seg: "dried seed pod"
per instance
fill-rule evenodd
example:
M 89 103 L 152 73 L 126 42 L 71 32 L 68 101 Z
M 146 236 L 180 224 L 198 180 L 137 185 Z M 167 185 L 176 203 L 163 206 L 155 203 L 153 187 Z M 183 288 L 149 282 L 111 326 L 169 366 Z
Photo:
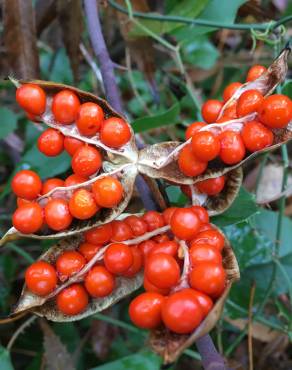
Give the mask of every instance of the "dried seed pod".
M 212 309 L 196 330 L 188 335 L 179 335 L 171 332 L 165 328 L 160 328 L 151 332 L 149 340 L 150 345 L 153 351 L 162 356 L 164 363 L 167 364 L 174 362 L 182 353 L 185 349 L 189 347 L 199 338 L 211 331 L 214 327 L 222 314 L 223 308 L 232 284 L 240 278 L 239 267 L 235 256 L 228 240 L 225 237 L 225 243 L 223 251 L 223 264 L 227 274 L 227 283 L 224 292 L 216 302 Z
M 90 188 L 91 184 L 98 179 L 110 175 L 114 175 L 119 177 L 124 190 L 123 198 L 117 206 L 112 208 L 101 208 L 99 212 L 91 218 L 87 220 L 74 220 L 68 229 L 59 233 L 47 228 L 42 230 L 37 234 L 23 234 L 19 232 L 13 227 L 3 236 L 0 242 L 0 246 L 8 241 L 16 239 L 20 237 L 27 237 L 37 239 L 51 239 L 67 237 L 84 232 L 92 228 L 111 221 L 117 218 L 125 209 L 131 199 L 137 172 L 136 166 L 129 164 L 125 164 L 108 173 L 104 173 L 83 183 L 69 187 L 59 187 L 40 197 L 36 200 L 42 205 L 45 205 L 49 198 L 61 198 L 68 199 L 77 188 Z

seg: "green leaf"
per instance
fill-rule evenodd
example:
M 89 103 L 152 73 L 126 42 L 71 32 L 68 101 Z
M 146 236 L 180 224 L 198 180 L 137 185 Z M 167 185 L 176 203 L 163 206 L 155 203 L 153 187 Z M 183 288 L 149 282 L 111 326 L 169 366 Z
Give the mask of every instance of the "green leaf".
M 140 118 L 131 123 L 134 130 L 136 133 L 141 132 L 143 132 L 157 128 L 169 125 L 173 125 L 177 123 L 179 112 L 180 114 L 180 106 L 179 102 L 176 102 L 173 106 L 166 111 L 153 116 L 148 116 Z
M 0 107 L 0 117 L 1 121 L 0 130 L 0 138 L 4 138 L 7 136 L 16 129 L 17 125 L 17 116 L 14 112 L 9 109 L 5 107 Z
M 0 195 L 0 200 L 10 192 L 10 184 L 13 177 L 16 172 L 22 169 L 31 169 L 37 172 L 41 178 L 48 178 L 53 177 L 67 171 L 70 167 L 71 158 L 65 151 L 58 156 L 54 157 L 48 157 L 40 153 L 36 145 L 31 148 L 23 155 L 22 160 L 14 170 Z
M 176 1 L 174 4 L 170 4 L 167 8 L 168 12 L 166 15 L 175 16 L 181 16 L 189 18 L 196 18 L 202 11 L 211 0 L 183 0 L 179 2 Z M 139 22 L 156 34 L 160 35 L 171 32 L 183 26 L 181 23 L 162 21 L 149 20 L 137 19 Z M 148 34 L 137 26 L 131 30 L 130 35 L 133 36 L 144 36 Z
M 198 66 L 203 69 L 209 69 L 213 67 L 217 60 L 219 56 L 219 52 L 218 51 L 213 44 L 209 41 L 207 37 L 203 36 L 201 37 L 197 37 L 194 39 L 192 38 L 190 42 L 185 45 L 183 49 L 184 57 L 184 61 L 190 64 Z
M 235 251 L 241 272 L 241 279 L 231 291 L 231 299 L 243 307 L 248 307 L 250 286 L 252 281 L 256 281 L 256 288 L 255 303 L 260 302 L 266 291 L 272 275 L 273 265 L 273 247 L 276 241 L 277 226 L 279 213 L 263 209 L 251 218 L 249 224 L 245 223 L 224 228 L 224 231 L 231 242 Z M 279 241 L 279 261 L 283 269 L 286 271 L 287 275 L 292 276 L 292 252 L 291 248 L 292 232 L 292 221 L 287 217 L 283 217 L 282 230 L 281 237 Z M 273 295 L 277 295 L 288 292 L 289 287 L 283 273 L 277 267 Z
M 58 156 L 54 157 L 48 157 L 40 153 L 36 145 L 34 145 L 30 150 L 26 152 L 22 159 L 23 164 L 35 169 L 41 178 L 45 178 L 52 177 L 59 174 L 64 172 L 69 169 L 70 165 L 71 158 L 65 151 Z
M 229 209 L 221 215 L 212 217 L 212 222 L 216 224 L 217 226 L 221 227 L 236 224 L 246 220 L 253 215 L 259 211 L 259 209 L 255 202 L 255 198 L 252 194 L 247 192 L 242 186 L 235 200 Z
M 287 80 L 282 89 L 282 94 L 287 95 L 291 100 L 292 98 L 292 80 Z
M 159 370 L 162 361 L 160 357 L 151 352 L 146 351 L 140 353 L 134 354 L 120 359 L 91 369 L 92 370 L 138 370 L 136 369 L 143 370 Z
M 188 5 L 182 6 L 181 1 L 177 6 L 180 10 L 178 11 L 176 7 L 167 15 L 172 15 L 183 16 L 189 18 L 198 18 L 201 20 L 213 21 L 217 23 L 229 24 L 233 24 L 239 7 L 248 0 L 212 0 L 207 2 L 198 0 L 194 1 L 183 1 Z M 139 19 L 139 22 L 156 34 L 161 35 L 166 33 L 170 33 L 179 37 L 180 32 L 188 30 L 193 37 L 196 35 L 211 32 L 217 29 L 216 27 L 210 27 L 193 25 L 185 25 L 181 23 L 163 21 L 147 20 Z M 144 36 L 148 34 L 136 26 L 131 32 L 131 35 L 140 36 Z
M 0 370 L 14 370 L 14 368 L 11 361 L 10 354 L 4 347 L 0 346 Z
M 237 12 L 240 6 L 248 0 L 236 0 L 232 1 L 228 0 L 211 0 L 208 4 L 204 10 L 198 17 L 199 19 L 216 22 L 217 23 L 233 24 L 235 20 Z M 213 27 L 199 26 L 195 26 L 191 27 L 187 25 L 184 26 L 172 32 L 178 40 L 182 40 L 187 37 L 189 39 L 193 39 L 199 35 L 200 35 L 214 31 L 219 28 Z
M 53 67 L 50 74 L 50 80 L 70 85 L 72 85 L 73 81 L 73 76 L 69 60 L 64 48 L 61 48 L 57 53 L 55 57 Z

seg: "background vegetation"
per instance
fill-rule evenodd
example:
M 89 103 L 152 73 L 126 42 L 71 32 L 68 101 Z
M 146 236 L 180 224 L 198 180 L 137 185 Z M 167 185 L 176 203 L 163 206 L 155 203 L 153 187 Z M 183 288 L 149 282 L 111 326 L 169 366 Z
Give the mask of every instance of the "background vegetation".
M 125 113 L 137 133 L 145 143 L 183 139 L 186 125 L 200 118 L 200 104 L 207 99 L 220 97 L 225 86 L 233 81 L 244 81 L 248 68 L 255 63 L 269 65 L 292 35 L 291 22 L 275 28 L 275 21 L 292 15 L 292 3 L 287 0 L 193 0 L 133 1 L 102 1 L 100 8 L 104 35 L 112 59 Z M 248 369 L 248 340 L 253 341 L 252 350 L 256 369 L 291 369 L 292 309 L 292 237 L 291 168 L 288 156 L 292 149 L 288 147 L 260 157 L 245 166 L 245 181 L 238 197 L 230 209 L 222 215 L 214 217 L 213 221 L 222 228 L 232 242 L 241 269 L 241 281 L 233 286 L 222 317 L 212 335 L 218 349 L 228 360 L 229 366 L 235 369 Z M 15 322 L 0 321 L 0 370 L 21 369 L 25 370 L 56 369 L 55 359 L 58 355 L 66 369 L 90 369 L 103 370 L 128 369 L 155 370 L 160 368 L 160 359 L 145 348 L 145 333 L 130 324 L 127 312 L 128 298 L 109 310 L 76 323 L 54 324 L 27 316 Z M 81 1 L 49 0 L 28 1 L 14 0 L 2 0 L 0 64 L 1 76 L 30 77 L 65 83 L 93 92 L 100 96 L 104 95 L 101 73 L 91 48 Z M 15 207 L 15 199 L 10 190 L 10 180 L 15 172 L 23 168 L 32 168 L 43 178 L 58 176 L 65 178 L 70 165 L 70 157 L 65 153 L 55 158 L 48 158 L 37 151 L 36 142 L 40 132 L 37 126 L 28 121 L 15 104 L 14 87 L 3 78 L 0 83 L 0 231 L 1 235 L 10 227 L 12 213 Z M 8 243 L 0 252 L 0 309 L 2 318 L 7 317 L 20 292 L 26 267 L 51 245 L 51 241 L 26 240 Z M 154 11 L 164 15 L 204 20 L 203 24 L 187 24 L 153 19 L 147 20 L 131 15 L 132 10 L 147 12 Z M 195 348 L 187 351 L 171 368 L 177 370 L 202 368 Z M 186 199 L 178 187 L 168 186 L 165 191 L 173 204 L 183 205 Z M 281 90 L 292 98 L 291 70 Z M 129 14 L 116 10 L 121 4 Z M 141 207 L 137 194 L 135 207 Z M 249 24 L 262 23 L 258 28 Z M 245 27 L 234 26 L 239 23 Z

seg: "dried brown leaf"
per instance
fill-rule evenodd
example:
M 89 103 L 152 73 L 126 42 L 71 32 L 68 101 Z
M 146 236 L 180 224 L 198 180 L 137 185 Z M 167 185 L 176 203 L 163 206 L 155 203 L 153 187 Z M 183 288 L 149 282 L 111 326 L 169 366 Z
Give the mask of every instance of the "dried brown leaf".
M 75 370 L 76 368 L 73 361 L 72 357 L 69 353 L 67 349 L 60 339 L 54 332 L 47 322 L 44 320 L 40 320 L 40 326 L 43 332 L 44 340 L 44 354 L 46 362 L 46 370 L 58 370 L 62 369 L 71 370 Z
M 8 59 L 11 70 L 18 78 L 35 78 L 39 76 L 39 59 L 37 47 L 37 43 L 35 25 L 35 18 L 33 6 L 31 1 L 13 0 L 3 0 L 4 39 L 6 52 L 6 58 Z
M 261 323 L 257 322 L 253 322 L 252 325 L 252 337 L 263 342 L 271 342 L 283 334 L 279 331 L 271 328 Z M 225 320 L 232 325 L 237 328 L 241 330 L 245 329 L 248 323 L 248 319 L 234 319 L 226 318 Z
M 227 297 L 233 282 L 239 279 L 240 275 L 237 261 L 229 242 L 224 235 L 225 239 L 225 245 L 223 251 L 223 264 L 227 274 L 227 284 L 222 296 L 218 299 L 213 308 L 208 315 L 196 330 L 191 335 L 180 335 L 172 333 L 165 328 L 161 328 L 152 332 L 149 340 L 151 348 L 157 353 L 162 356 L 164 363 L 166 364 L 174 362 L 186 348 L 190 347 L 196 340 L 211 331 L 222 314 L 224 303 Z
M 154 59 L 154 51 L 153 42 L 151 38 L 146 36 L 135 36 L 131 35 L 131 31 L 134 29 L 135 25 L 129 21 L 129 16 L 117 11 L 117 17 L 118 17 L 121 34 L 130 50 L 130 53 L 133 59 L 137 64 L 139 69 L 143 72 L 151 86 L 154 80 L 154 73 L 156 69 Z M 146 13 L 150 11 L 147 0 L 132 0 L 131 4 L 134 11 L 138 11 Z M 124 5 L 124 1 L 118 1 L 120 5 Z
M 56 17 L 57 15 L 57 8 L 56 4 L 57 0 L 49 0 L 45 1 L 41 0 L 37 0 L 35 7 L 36 19 L 36 25 L 37 35 L 40 36 L 43 31 L 47 28 Z
M 58 18 L 61 29 L 62 30 L 63 40 L 66 50 L 70 60 L 70 63 L 75 81 L 78 81 L 79 75 L 78 71 L 79 63 L 79 45 L 81 40 L 83 25 L 82 2 L 78 0 L 71 0 L 69 4 L 67 0 L 58 0 L 57 3 Z
M 124 166 L 120 167 L 120 180 L 124 190 L 124 196 L 120 203 L 115 208 L 103 208 L 94 216 L 88 220 L 74 220 L 69 229 L 57 233 L 50 229 L 43 229 L 39 234 L 23 234 L 17 231 L 14 227 L 10 228 L 6 234 L 0 239 L 0 246 L 4 245 L 7 241 L 11 241 L 16 239 L 19 237 L 25 237 L 37 239 L 54 239 L 67 237 L 81 233 L 101 224 L 107 223 L 115 219 L 124 211 L 131 199 L 137 174 L 137 168 L 133 165 L 129 164 Z M 60 197 L 62 193 L 62 197 L 68 197 L 72 190 L 94 181 L 95 179 L 91 180 L 82 184 L 68 188 L 57 188 L 55 189 L 47 195 L 43 196 L 38 199 L 39 203 L 45 202 L 48 197 Z M 106 173 L 98 177 L 107 175 Z

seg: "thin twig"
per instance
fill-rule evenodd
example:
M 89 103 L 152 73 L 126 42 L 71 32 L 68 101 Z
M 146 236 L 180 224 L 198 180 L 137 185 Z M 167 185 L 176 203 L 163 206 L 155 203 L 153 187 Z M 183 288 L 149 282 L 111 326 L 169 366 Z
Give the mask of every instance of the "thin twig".
M 79 47 L 82 54 L 84 58 L 88 64 L 91 68 L 103 92 L 104 92 L 104 88 L 101 74 L 100 70 L 95 62 L 93 58 L 88 51 L 83 43 L 80 43 Z
M 89 35 L 94 52 L 99 62 L 103 82 L 106 96 L 109 102 L 113 107 L 113 108 L 119 112 L 122 112 L 122 107 L 119 93 L 114 74 L 113 64 L 109 55 L 105 42 L 103 35 L 99 18 L 97 0 L 84 0 L 85 11 L 89 33 Z
M 8 343 L 7 347 L 7 351 L 11 351 L 11 349 L 14 343 L 20 334 L 37 318 L 37 316 L 33 315 L 28 319 L 16 330 Z
M 248 344 L 249 364 L 249 370 L 253 370 L 253 354 L 252 331 L 252 319 L 253 307 L 255 292 L 256 286 L 255 282 L 253 282 L 251 287 L 249 304 L 248 317 Z
M 269 26 L 271 30 L 275 29 L 279 26 L 292 21 L 292 16 L 290 15 L 282 18 L 277 21 L 274 21 L 262 23 L 246 23 L 248 24 L 240 23 L 234 24 L 217 22 L 196 18 L 197 19 L 178 16 L 170 16 L 162 15 L 155 13 L 150 13 L 138 12 L 134 11 L 136 12 L 132 12 L 132 15 L 138 18 L 152 20 L 162 22 L 172 22 L 184 24 L 204 26 L 206 27 L 217 28 L 241 30 L 252 30 L 250 29 L 259 30 L 266 30 Z M 112 0 L 108 0 L 108 3 L 114 8 L 121 12 L 130 16 L 129 11 L 125 8 L 118 4 Z
M 126 48 L 126 63 L 128 74 L 129 81 L 134 94 L 145 113 L 151 116 L 152 114 L 145 103 L 143 99 L 139 93 L 135 85 L 135 82 L 133 76 L 131 65 L 131 57 L 129 48 Z

